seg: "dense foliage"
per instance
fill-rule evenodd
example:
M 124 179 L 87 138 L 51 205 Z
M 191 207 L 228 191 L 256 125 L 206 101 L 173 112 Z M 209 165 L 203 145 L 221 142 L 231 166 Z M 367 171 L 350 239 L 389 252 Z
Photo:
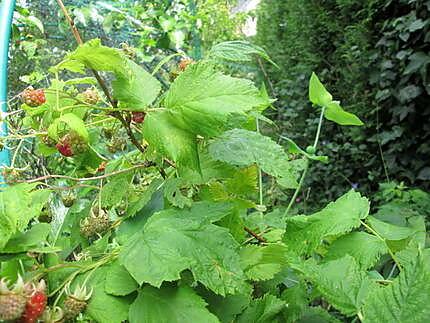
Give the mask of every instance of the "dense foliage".
M 259 89 L 249 80 L 230 76 L 221 71 L 225 62 L 250 62 L 255 56 L 271 61 L 262 49 L 242 41 L 225 42 L 214 46 L 202 61 L 181 61 L 166 89 L 155 77 L 161 67 L 149 72 L 129 58 L 124 51 L 104 46 L 96 38 L 78 47 L 49 69 L 49 88 L 29 89 L 22 94 L 23 103 L 14 133 L 5 142 L 33 138 L 37 145 L 37 154 L 51 159 L 43 177 L 29 179 L 13 170 L 6 174 L 10 185 L 0 192 L 0 239 L 1 275 L 0 302 L 2 319 L 21 318 L 25 322 L 95 321 L 100 322 L 307 322 L 314 320 L 329 322 L 360 320 L 364 322 L 424 322 L 429 318 L 430 272 L 430 254 L 426 246 L 425 218 L 428 214 L 428 194 L 418 190 L 410 191 L 394 186 L 384 186 L 379 198 L 407 211 L 394 215 L 383 208 L 371 215 L 368 199 L 351 189 L 316 213 L 291 216 L 290 212 L 310 165 L 331 162 L 318 151 L 323 121 L 341 126 L 363 126 L 362 121 L 355 115 L 344 110 L 314 74 L 310 77 L 308 94 L 310 103 L 319 114 L 318 124 L 312 127 L 316 137 L 305 150 L 288 137 L 286 149 L 259 132 L 260 124 L 273 122 L 262 115 L 272 102 L 264 88 Z M 265 204 L 262 180 L 263 173 L 280 189 L 293 193 L 289 205 L 277 206 Z M 96 85 L 93 75 L 99 78 L 110 75 Z
M 309 111 L 304 93 L 305 81 L 313 70 L 319 70 L 322 78 L 351 111 L 359 114 L 366 123 L 364 128 L 343 130 L 337 126 L 330 126 L 325 129 L 326 140 L 323 145 L 324 154 L 337 161 L 325 168 L 317 167 L 308 182 L 310 201 L 321 200 L 322 196 L 330 198 L 336 197 L 345 189 L 352 186 L 369 193 L 376 190 L 380 181 L 395 180 L 428 188 L 429 172 L 429 128 L 428 124 L 430 96 L 429 85 L 429 69 L 430 5 L 428 1 L 410 1 L 372 0 L 360 1 L 338 0 L 283 1 L 263 0 L 260 7 L 257 39 L 280 66 L 279 70 L 270 65 L 266 66 L 268 77 L 279 100 L 274 104 L 279 108 L 273 114 L 281 123 L 280 127 L 284 134 L 301 142 L 312 138 L 311 126 L 317 124 L 317 115 Z M 304 135 L 296 133 L 298 128 L 306 130 Z

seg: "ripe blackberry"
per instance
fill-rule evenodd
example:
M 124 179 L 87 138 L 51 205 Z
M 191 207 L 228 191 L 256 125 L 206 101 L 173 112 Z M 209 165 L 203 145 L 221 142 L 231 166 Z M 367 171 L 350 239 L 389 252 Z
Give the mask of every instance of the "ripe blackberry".
M 31 87 L 25 90 L 21 93 L 21 97 L 24 103 L 31 107 L 37 107 L 45 103 L 46 99 L 45 94 L 43 89 L 36 89 L 36 90 Z

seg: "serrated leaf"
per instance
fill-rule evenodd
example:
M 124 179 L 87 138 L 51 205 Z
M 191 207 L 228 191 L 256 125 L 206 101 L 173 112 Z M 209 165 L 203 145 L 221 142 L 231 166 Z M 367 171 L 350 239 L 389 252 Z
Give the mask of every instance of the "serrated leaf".
M 212 137 L 217 135 L 223 131 L 228 129 L 228 122 L 233 114 L 242 114 L 256 107 L 263 105 L 267 103 L 267 99 L 262 96 L 257 88 L 248 80 L 230 77 L 218 72 L 209 64 L 199 63 L 190 66 L 174 81 L 166 95 L 164 102 L 165 107 L 174 113 L 174 121 L 177 126 L 185 130 L 204 137 Z
M 415 250 L 415 256 L 404 267 L 397 278 L 389 285 L 380 288 L 371 294 L 363 307 L 363 323 L 393 322 L 402 323 L 410 323 L 427 322 L 430 317 L 430 308 L 428 305 L 430 301 L 430 267 L 428 263 L 429 258 L 424 258 L 421 251 Z
M 285 301 L 287 304 L 285 312 L 285 318 L 287 323 L 295 323 L 300 318 L 301 318 L 303 313 L 309 302 L 309 297 L 307 292 L 307 288 L 306 284 L 299 282 L 294 286 L 286 289 L 282 292 L 281 299 Z
M 406 239 L 412 236 L 416 232 L 413 228 L 401 226 L 394 225 L 390 223 L 379 220 L 373 216 L 369 216 L 367 220 L 369 224 L 379 235 L 388 240 L 401 240 Z
M 85 125 L 84 121 L 76 115 L 72 113 L 67 113 L 56 119 L 51 124 L 48 129 L 48 136 L 56 140 L 60 139 L 59 138 L 59 134 L 62 129 L 59 129 L 62 123 L 66 124 L 69 128 L 75 132 L 87 143 L 89 139 L 89 135 Z
M 143 322 L 148 323 L 167 323 L 200 322 L 215 323 L 220 321 L 215 316 L 206 309 L 207 303 L 188 286 L 172 287 L 162 287 L 158 289 L 150 286 L 146 286 L 140 291 L 138 296 L 130 308 L 129 318 L 131 323 L 139 323 Z
M 209 304 L 208 309 L 217 316 L 220 321 L 224 323 L 229 323 L 234 322 L 237 315 L 243 312 L 250 302 L 250 296 L 245 294 L 229 295 L 224 297 L 211 293 L 207 290 L 199 291 L 199 292 Z
M 284 151 L 282 147 L 269 138 L 261 135 L 257 132 L 250 131 L 242 129 L 234 129 L 224 133 L 220 136 L 212 141 L 209 146 L 209 152 L 212 158 L 234 165 L 243 167 L 256 164 L 265 172 L 282 180 L 287 179 L 292 182 L 289 188 L 293 188 L 297 186 L 296 178 L 298 177 L 296 169 L 290 161 L 287 155 Z
M 83 64 L 87 67 L 99 71 L 105 71 L 114 72 L 116 79 L 112 83 L 115 98 L 119 100 L 122 109 L 139 110 L 143 110 L 154 101 L 161 89 L 159 82 L 153 76 L 138 65 L 130 60 L 120 51 L 116 49 L 102 46 L 99 39 L 93 39 L 78 47 L 74 52 L 70 53 L 66 58 L 70 61 L 77 61 Z M 60 67 L 64 68 L 64 65 Z
M 78 285 L 82 286 L 84 282 L 88 289 L 93 289 L 92 295 L 85 310 L 85 314 L 89 315 L 94 320 L 98 322 L 109 323 L 120 323 L 128 319 L 128 312 L 130 305 L 131 299 L 124 297 L 117 297 L 106 293 L 105 290 L 106 276 L 110 266 L 102 266 L 91 272 L 91 274 L 79 275 L 73 282 L 71 290 L 74 290 Z
M 294 322 L 297 323 L 341 323 L 342 321 L 331 315 L 329 313 L 327 310 L 321 307 L 309 307 L 304 310 L 303 316 L 298 320 Z
M 255 280 L 255 281 L 272 279 L 274 275 L 281 271 L 282 268 L 287 265 L 287 256 L 286 258 L 287 249 L 285 245 L 279 244 L 271 244 L 263 247 L 252 245 L 247 246 L 241 249 L 240 255 L 242 267 L 244 269 L 245 273 L 250 280 Z
M 185 206 L 190 207 L 192 203 L 192 199 L 182 193 L 181 189 L 186 183 L 184 179 L 180 178 L 170 178 L 165 181 L 164 190 L 164 194 L 166 198 L 172 205 L 180 208 L 184 208 Z
M 326 119 L 338 123 L 336 124 L 345 125 L 362 126 L 363 122 L 355 115 L 346 111 L 341 107 L 339 102 L 337 101 L 333 101 L 331 102 L 326 104 L 325 106 L 325 110 L 324 115 Z
M 270 323 L 277 322 L 276 317 L 286 306 L 285 302 L 270 294 L 266 294 L 263 298 L 253 300 L 250 305 L 239 317 L 237 323 Z
M 11 186 L 9 186 L 0 191 L 0 250 L 4 247 L 10 238 L 16 233 L 25 229 L 31 219 L 38 216 L 42 208 L 48 200 L 50 193 L 48 190 L 33 190 L 37 185 L 37 183 L 29 184 L 24 183 Z
M 114 97 L 120 101 L 122 109 L 128 109 L 134 111 L 144 111 L 146 107 L 154 101 L 161 89 L 160 83 L 149 73 L 141 67 L 132 61 L 126 59 L 126 65 L 130 71 L 127 76 L 117 75 L 117 79 L 111 83 L 114 91 Z
M 105 289 L 106 293 L 117 296 L 124 296 L 129 294 L 137 290 L 138 286 L 137 282 L 133 278 L 126 269 L 126 268 L 122 266 L 116 261 L 110 267 L 108 271 L 106 276 Z
M 139 284 L 146 282 L 156 287 L 160 286 L 163 281 L 169 281 L 178 280 L 182 271 L 186 269 L 190 269 L 195 279 L 216 293 L 223 295 L 242 292 L 248 288 L 246 283 L 244 274 L 240 266 L 237 251 L 239 246 L 227 230 L 211 223 L 219 220 L 231 212 L 231 204 L 199 202 L 193 205 L 191 209 L 169 209 L 156 213 L 147 221 L 142 232 L 138 232 L 124 247 L 120 255 L 120 261 L 127 269 Z
M 79 61 L 71 60 L 66 59 L 66 60 L 61 61 L 60 63 L 55 66 L 52 67 L 48 70 L 52 73 L 55 73 L 60 71 L 64 69 L 74 73 L 84 74 L 85 72 L 85 65 Z
M 97 85 L 97 80 L 93 77 L 83 77 L 81 78 L 75 78 L 66 80 L 65 83 L 67 85 L 88 84 Z
M 330 203 L 322 210 L 309 216 L 303 215 L 294 216 L 286 219 L 287 223 L 284 241 L 289 249 L 300 254 L 309 254 L 317 248 L 322 242 L 325 237 L 347 233 L 353 229 L 360 226 L 360 220 L 365 218 L 368 214 L 369 210 L 369 203 L 367 199 L 363 197 L 357 192 L 351 190 L 335 201 Z
M 346 316 L 352 316 L 358 313 L 370 291 L 376 287 L 365 271 L 362 271 L 352 256 L 347 255 L 342 258 L 334 260 L 318 265 L 308 262 L 304 267 L 304 273 L 316 286 L 319 291 L 330 303 L 333 306 Z
M 126 320 L 128 317 L 129 302 L 125 299 L 120 297 L 113 296 L 108 294 L 104 292 L 104 284 L 100 282 L 100 284 L 93 286 L 93 291 L 92 296 L 88 305 L 86 311 L 93 319 L 99 322 L 114 323 L 120 323 Z
M 179 168 L 187 168 L 195 170 L 200 170 L 199 159 L 197 148 L 196 136 L 189 132 L 177 127 L 174 122 L 170 113 L 166 111 L 155 111 L 147 114 L 143 128 L 143 133 L 145 138 L 156 152 L 171 159 L 176 162 Z
M 8 242 L 5 246 L 1 251 L 3 253 L 16 253 L 28 251 L 30 249 L 39 245 L 44 242 L 50 231 L 50 225 L 45 223 L 38 223 L 33 226 L 27 231 L 22 233 L 20 232 L 11 237 Z
M 270 58 L 263 48 L 253 44 L 246 41 L 236 40 L 238 41 L 227 41 L 219 43 L 213 46 L 210 51 L 208 55 L 209 58 L 214 58 L 220 60 L 230 61 L 235 62 L 249 62 L 253 60 L 254 56 L 258 56 L 266 60 L 277 67 L 278 67 Z
M 314 104 L 322 107 L 326 106 L 331 102 L 333 98 L 331 94 L 328 92 L 315 73 L 312 73 L 309 84 L 309 100 Z
M 365 270 L 375 265 L 380 256 L 388 252 L 385 242 L 373 235 L 363 232 L 353 232 L 343 236 L 334 241 L 330 246 L 327 253 L 324 257 L 324 261 L 341 258 L 348 254 L 355 258 L 356 262 L 359 264 L 361 268 Z
M 110 207 L 120 203 L 123 198 L 127 195 L 130 187 L 130 180 L 128 175 L 120 175 L 112 178 L 107 184 L 103 186 L 100 192 L 101 196 L 101 203 L 103 207 Z

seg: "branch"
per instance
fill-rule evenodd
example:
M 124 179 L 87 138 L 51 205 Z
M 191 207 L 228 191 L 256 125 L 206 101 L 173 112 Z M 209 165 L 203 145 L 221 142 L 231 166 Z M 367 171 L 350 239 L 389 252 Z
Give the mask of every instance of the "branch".
M 123 117 L 120 112 L 111 112 L 111 115 L 118 119 L 122 124 L 126 130 L 130 140 L 137 149 L 145 154 L 146 148 L 141 145 L 134 135 L 130 127 L 130 125 Z M 82 45 L 83 41 L 78 30 L 68 12 L 62 1 L 63 0 L 57 0 L 57 4 L 58 3 L 66 19 L 69 24 L 76 42 L 80 45 Z M 96 70 L 92 69 L 91 70 L 98 82 L 108 100 L 113 108 L 118 108 L 117 101 L 112 97 L 106 84 L 104 80 Z
M 102 179 L 131 171 L 137 169 L 142 168 L 146 168 L 151 166 L 155 166 L 155 163 L 149 162 L 148 161 L 147 163 L 136 165 L 132 167 L 125 169 L 102 175 L 91 177 L 84 178 L 80 178 L 72 177 L 64 175 L 48 175 L 28 180 L 19 180 L 15 182 L 24 183 L 22 182 L 28 183 L 32 183 L 42 181 L 48 179 L 54 178 L 58 178 L 75 181 L 80 182 L 96 180 Z
M 266 239 L 260 236 L 256 233 L 252 231 L 252 230 L 245 226 L 244 229 L 244 230 L 256 239 L 261 243 L 265 243 L 267 242 Z

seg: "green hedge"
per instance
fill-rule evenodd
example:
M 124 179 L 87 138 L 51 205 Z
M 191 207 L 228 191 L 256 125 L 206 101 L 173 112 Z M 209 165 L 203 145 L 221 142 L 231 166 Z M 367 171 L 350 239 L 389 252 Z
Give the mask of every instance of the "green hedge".
M 333 94 L 342 101 L 345 107 L 358 115 L 366 123 L 365 127 L 345 130 L 331 124 L 325 131 L 322 152 L 330 157 L 332 161 L 330 168 L 315 166 L 308 182 L 311 195 L 325 191 L 327 199 L 331 199 L 352 186 L 357 186 L 368 193 L 377 189 L 378 182 L 388 178 L 428 188 L 430 176 L 429 158 L 430 146 L 429 142 L 430 86 L 429 82 L 430 50 L 430 3 L 426 1 L 403 0 L 399 1 L 385 0 L 325 0 L 289 1 L 262 0 L 258 13 L 258 29 L 257 42 L 267 50 L 271 56 L 280 66 L 280 71 L 267 64 L 266 68 L 277 98 L 277 119 L 283 121 L 282 134 L 292 137 L 301 128 L 304 135 L 295 139 L 305 146 L 309 143 L 316 124 L 316 112 L 307 105 L 307 82 L 312 71 L 317 72 Z

